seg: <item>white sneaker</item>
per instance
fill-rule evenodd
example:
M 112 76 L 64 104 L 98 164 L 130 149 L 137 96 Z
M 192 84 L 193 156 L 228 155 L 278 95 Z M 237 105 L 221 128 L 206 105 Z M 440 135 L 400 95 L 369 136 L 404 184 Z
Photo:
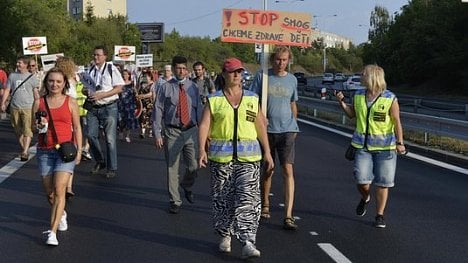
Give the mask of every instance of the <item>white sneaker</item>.
M 58 246 L 58 241 L 56 235 L 56 233 L 50 230 L 43 232 L 43 234 L 47 234 L 47 237 L 46 244 L 52 246 Z
M 246 259 L 252 257 L 260 257 L 261 254 L 259 250 L 257 249 L 256 249 L 255 245 L 248 241 L 245 242 L 247 243 L 243 246 L 242 251 L 241 259 Z
M 63 213 L 63 214 L 59 223 L 58 228 L 59 231 L 66 231 L 68 228 L 67 218 L 67 214 L 64 210 Z
M 132 142 L 131 141 L 131 139 L 127 136 L 126 138 L 125 136 L 125 141 L 128 143 Z
M 219 245 L 219 251 L 225 253 L 230 253 L 231 251 L 231 236 L 224 236 L 226 237 L 222 237 L 220 242 Z

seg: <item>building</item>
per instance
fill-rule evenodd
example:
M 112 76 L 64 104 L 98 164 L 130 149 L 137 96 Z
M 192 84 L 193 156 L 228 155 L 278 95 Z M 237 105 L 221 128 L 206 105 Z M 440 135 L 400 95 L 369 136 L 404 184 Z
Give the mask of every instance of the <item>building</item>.
M 67 0 L 67 10 L 71 17 L 78 20 L 83 18 L 85 14 L 87 5 L 90 5 L 94 7 L 94 15 L 97 17 L 107 17 L 110 15 L 118 15 L 127 16 L 127 9 L 126 4 L 127 0 Z
M 346 50 L 348 50 L 351 42 L 353 41 L 350 38 L 344 37 L 336 34 L 323 31 L 318 30 L 320 29 L 314 29 L 312 33 L 312 40 L 323 40 L 324 42 L 324 46 L 328 48 L 342 48 Z

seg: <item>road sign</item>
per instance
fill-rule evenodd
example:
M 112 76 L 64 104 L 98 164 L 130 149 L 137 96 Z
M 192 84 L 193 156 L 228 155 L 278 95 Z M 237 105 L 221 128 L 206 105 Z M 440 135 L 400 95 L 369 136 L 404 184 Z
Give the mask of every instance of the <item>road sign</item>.
M 160 43 L 164 42 L 164 23 L 138 23 L 137 26 L 141 33 L 140 41 L 144 42 L 156 43 Z
M 260 44 L 256 43 L 255 46 L 255 53 L 262 53 L 263 50 L 262 45 L 263 44 Z

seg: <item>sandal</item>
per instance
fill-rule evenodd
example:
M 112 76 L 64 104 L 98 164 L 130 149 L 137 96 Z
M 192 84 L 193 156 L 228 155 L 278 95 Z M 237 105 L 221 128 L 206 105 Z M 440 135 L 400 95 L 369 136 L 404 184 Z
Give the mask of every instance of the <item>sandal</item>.
M 27 153 L 21 153 L 20 158 L 21 161 L 24 162 L 29 160 L 29 154 Z
M 296 230 L 298 226 L 295 223 L 295 222 L 294 218 L 287 217 L 289 218 L 285 218 L 284 221 L 283 228 L 286 230 Z
M 270 219 L 270 215 L 269 206 L 262 206 L 261 214 L 261 218 L 266 219 Z
M 68 200 L 75 196 L 74 192 L 70 191 L 67 191 L 66 194 L 66 200 Z

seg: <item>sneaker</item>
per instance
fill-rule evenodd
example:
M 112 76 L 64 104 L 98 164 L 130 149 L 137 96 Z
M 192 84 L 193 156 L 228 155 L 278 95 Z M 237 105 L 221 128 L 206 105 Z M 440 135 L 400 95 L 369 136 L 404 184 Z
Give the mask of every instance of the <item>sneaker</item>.
M 67 218 L 67 214 L 64 210 L 63 213 L 63 214 L 59 223 L 58 228 L 59 231 L 66 231 L 68 228 Z
M 56 246 L 58 245 L 58 241 L 56 235 L 56 233 L 51 230 L 50 230 L 43 232 L 43 234 L 47 234 L 46 244 L 52 246 Z
M 92 158 L 91 154 L 87 151 L 85 150 L 82 151 L 82 156 L 83 158 L 81 159 L 87 160 L 91 160 Z
M 364 216 L 366 214 L 367 210 L 367 206 L 370 201 L 370 197 L 369 195 L 366 201 L 361 199 L 359 203 L 356 208 L 356 215 L 360 216 Z
M 374 226 L 378 228 L 385 228 L 386 226 L 386 225 L 383 215 L 377 215 L 375 218 L 375 222 Z
M 294 218 L 285 218 L 284 221 L 283 225 L 283 229 L 288 230 L 296 230 L 298 227 L 296 223 L 295 222 Z
M 170 204 L 169 211 L 169 213 L 174 214 L 178 214 L 180 211 L 180 206 L 179 206 L 175 204 Z
M 230 253 L 231 251 L 231 236 L 225 236 L 223 237 L 222 237 L 220 242 L 219 245 L 219 251 L 225 253 Z
M 91 171 L 91 174 L 94 175 L 98 174 L 100 170 L 105 168 L 106 166 L 106 164 L 104 163 L 97 162 Z
M 241 257 L 243 259 L 245 259 L 253 257 L 260 257 L 261 254 L 259 250 L 257 249 L 256 248 L 254 244 L 247 240 L 244 246 L 243 245 Z
M 132 142 L 131 141 L 129 137 L 125 137 L 125 141 L 128 143 Z
M 117 176 L 117 171 L 113 170 L 108 170 L 105 176 L 107 179 L 115 178 L 113 177 Z

